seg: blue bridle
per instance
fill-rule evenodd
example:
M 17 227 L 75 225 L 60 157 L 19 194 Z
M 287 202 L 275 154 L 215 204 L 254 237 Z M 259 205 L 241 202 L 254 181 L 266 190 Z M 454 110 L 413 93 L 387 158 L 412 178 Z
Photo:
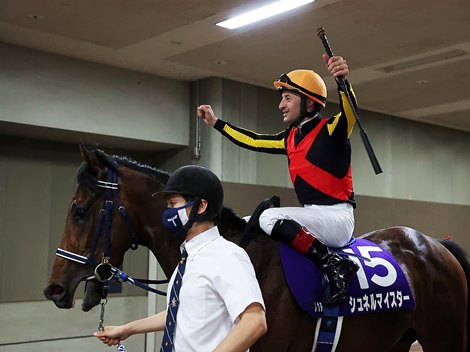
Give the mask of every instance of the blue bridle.
M 119 197 L 118 190 L 118 176 L 117 163 L 108 163 L 106 181 L 98 180 L 96 186 L 105 190 L 105 197 L 103 205 L 99 212 L 98 226 L 95 231 L 93 239 L 93 243 L 88 257 L 84 256 L 59 248 L 56 251 L 56 255 L 65 259 L 79 263 L 89 265 L 95 267 L 94 276 L 86 280 L 93 278 L 103 283 L 107 286 L 110 280 L 115 279 L 121 282 L 126 282 L 157 294 L 166 296 L 165 292 L 152 288 L 147 284 L 161 284 L 168 283 L 168 280 L 156 280 L 136 279 L 131 277 L 121 270 L 115 267 L 109 263 L 111 246 L 110 239 L 114 202 L 116 202 L 117 208 L 125 222 L 132 239 L 132 243 L 129 247 L 133 250 L 137 249 L 139 240 L 137 235 L 133 228 L 126 210 Z M 94 256 L 100 239 L 104 235 L 103 248 L 103 255 L 100 263 L 96 263 Z M 105 291 L 103 299 L 108 294 Z

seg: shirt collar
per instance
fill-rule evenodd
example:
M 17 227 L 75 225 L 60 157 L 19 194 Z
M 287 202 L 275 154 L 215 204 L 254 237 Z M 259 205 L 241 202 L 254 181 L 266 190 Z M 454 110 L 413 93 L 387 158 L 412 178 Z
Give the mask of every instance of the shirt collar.
M 318 113 L 314 116 L 310 118 L 306 119 L 305 119 L 299 124 L 298 128 L 299 132 L 303 133 L 305 132 L 309 132 L 320 122 L 321 118 L 319 114 Z
M 197 254 L 201 249 L 214 240 L 220 237 L 220 234 L 217 226 L 215 226 L 201 233 L 194 237 L 189 241 L 184 241 L 180 248 L 181 253 L 183 249 L 183 247 L 185 248 L 189 258 Z
M 306 118 L 299 124 L 299 128 L 300 128 L 305 124 L 314 119 L 317 115 L 314 116 Z

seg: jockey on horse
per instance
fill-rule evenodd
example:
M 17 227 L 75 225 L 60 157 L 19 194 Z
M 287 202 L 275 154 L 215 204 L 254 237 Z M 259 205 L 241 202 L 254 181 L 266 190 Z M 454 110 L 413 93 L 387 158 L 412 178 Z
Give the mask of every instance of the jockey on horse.
M 274 239 L 285 243 L 318 265 L 326 277 L 328 284 L 325 288 L 326 304 L 335 304 L 344 300 L 351 280 L 358 269 L 357 265 L 348 258 L 331 251 L 327 247 L 343 247 L 351 239 L 354 227 L 354 213 L 355 203 L 352 183 L 350 134 L 356 121 L 350 102 L 356 105 L 351 85 L 346 81 L 349 96 L 353 97 L 350 101 L 339 86 L 341 112 L 332 118 L 322 118 L 319 113 L 326 104 L 327 89 L 323 79 L 312 70 L 296 70 L 282 75 L 273 84 L 282 96 L 279 107 L 283 114 L 283 121 L 288 124 L 287 129 L 276 134 L 259 134 L 233 125 L 217 118 L 210 105 L 202 105 L 198 107 L 198 116 L 208 125 L 213 127 L 234 143 L 247 149 L 274 154 L 286 154 L 288 158 L 289 172 L 298 200 L 304 207 L 292 207 L 270 208 L 262 213 L 259 220 L 260 227 Z M 330 73 L 335 77 L 347 77 L 349 70 L 345 60 L 340 56 L 329 57 L 324 53 L 323 58 Z

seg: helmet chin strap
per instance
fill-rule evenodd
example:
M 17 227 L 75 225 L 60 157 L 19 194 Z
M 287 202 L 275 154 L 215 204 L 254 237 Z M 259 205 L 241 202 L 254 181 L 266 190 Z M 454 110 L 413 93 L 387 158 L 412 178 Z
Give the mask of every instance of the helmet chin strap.
M 294 121 L 291 125 L 293 127 L 297 127 L 304 119 L 315 116 L 317 112 L 316 113 L 315 109 L 311 111 L 307 111 L 307 99 L 305 95 L 301 94 L 300 95 L 301 100 L 300 103 L 300 114 Z
M 176 235 L 178 237 L 185 237 L 192 226 L 197 219 L 198 215 L 197 213 L 200 205 L 201 200 L 199 197 L 195 197 L 193 206 L 192 207 L 190 213 L 188 217 L 188 220 L 184 226 L 180 229 Z

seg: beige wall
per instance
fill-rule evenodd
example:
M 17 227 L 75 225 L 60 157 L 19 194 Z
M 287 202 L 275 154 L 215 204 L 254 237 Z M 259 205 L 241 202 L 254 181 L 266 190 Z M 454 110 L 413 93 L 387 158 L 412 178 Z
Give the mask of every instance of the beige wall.
M 18 134 L 29 133 L 44 138 L 66 141 L 73 139 L 78 142 L 84 139 L 93 142 L 127 143 L 131 150 L 139 146 L 154 150 L 167 144 L 174 147 L 188 144 L 189 136 L 189 87 L 188 83 L 87 62 L 0 43 L 1 68 L 0 66 L 0 127 Z

